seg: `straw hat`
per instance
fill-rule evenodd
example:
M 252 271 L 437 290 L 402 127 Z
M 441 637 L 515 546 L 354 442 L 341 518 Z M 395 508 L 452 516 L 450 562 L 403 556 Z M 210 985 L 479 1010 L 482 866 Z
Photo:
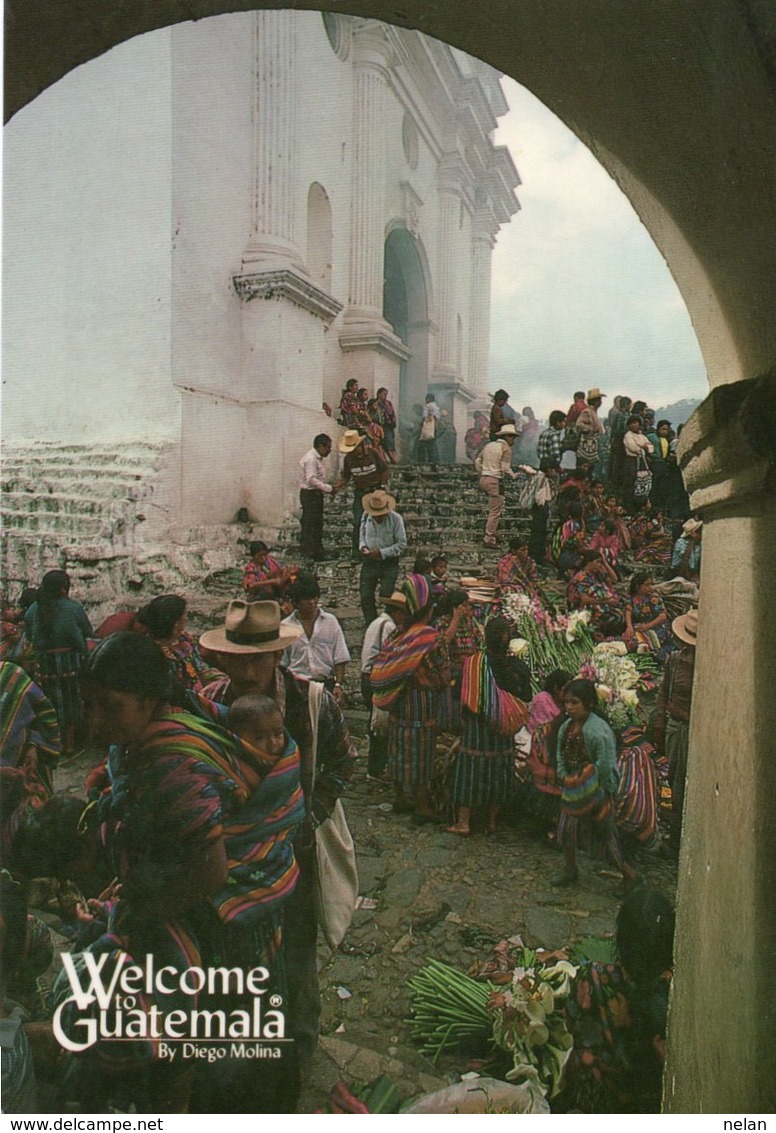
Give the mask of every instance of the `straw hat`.
M 586 399 L 588 402 L 595 399 L 602 399 L 608 395 L 603 394 L 597 386 L 587 391 L 587 397 Z
M 405 595 L 399 591 L 395 591 L 390 596 L 380 599 L 382 605 L 388 608 L 398 608 L 406 610 L 407 608 L 407 599 Z
M 362 507 L 365 512 L 371 516 L 383 516 L 394 510 L 396 506 L 396 499 L 381 488 L 370 493 L 365 494 L 362 498 Z
M 682 530 L 683 535 L 688 536 L 696 531 L 700 530 L 702 528 L 703 524 L 702 520 L 693 518 L 689 518 L 683 525 Z
M 358 446 L 364 440 L 364 436 L 355 429 L 348 429 L 338 441 L 338 449 L 340 453 L 346 454 L 355 450 Z
M 678 639 L 694 647 L 697 641 L 698 615 L 698 610 L 694 608 L 673 620 L 672 626 L 673 632 Z
M 513 423 L 506 423 L 497 432 L 497 436 L 504 437 L 512 436 L 517 437 L 519 434 Z
M 214 651 L 237 654 L 250 654 L 279 651 L 303 634 L 302 627 L 282 624 L 279 604 L 273 601 L 262 601 L 248 602 L 242 599 L 230 601 L 225 615 L 223 627 L 205 632 L 199 640 L 201 646 Z

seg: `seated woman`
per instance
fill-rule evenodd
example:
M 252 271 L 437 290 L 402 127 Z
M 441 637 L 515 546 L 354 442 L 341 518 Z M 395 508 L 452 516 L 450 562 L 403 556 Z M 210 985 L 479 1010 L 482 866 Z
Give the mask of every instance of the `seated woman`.
M 646 648 L 650 652 L 656 655 L 659 661 L 663 662 L 674 647 L 668 615 L 662 599 L 655 589 L 653 576 L 649 571 L 635 572 L 630 581 L 630 599 L 625 609 L 625 629 L 622 638 L 631 653 Z
M 536 595 L 539 581 L 538 572 L 535 564 L 529 555 L 526 541 L 519 537 L 512 537 L 509 543 L 509 552 L 500 559 L 497 568 L 497 581 L 503 593 L 515 590 Z
M 187 601 L 178 595 L 161 595 L 153 599 L 139 613 L 137 619 L 148 635 L 159 647 L 168 661 L 171 673 L 183 688 L 192 690 L 203 686 L 223 675 L 202 659 L 196 639 L 185 630 Z
M 548 551 L 548 557 L 557 565 L 559 578 L 567 578 L 578 569 L 582 561 L 582 553 L 586 546 L 586 532 L 581 501 L 569 505 L 567 519 L 557 529 L 552 537 Z
M 339 407 L 339 423 L 347 428 L 353 428 L 357 426 L 360 407 L 358 396 L 358 379 L 354 378 L 348 380 L 342 392 Z
M 625 627 L 625 602 L 613 587 L 618 578 L 612 567 L 608 564 L 599 551 L 587 550 L 582 555 L 581 568 L 572 576 L 567 588 L 567 605 L 569 609 L 589 609 L 594 636 L 605 637 L 622 633 Z
M 283 566 L 270 554 L 267 544 L 262 541 L 253 541 L 250 545 L 251 558 L 244 568 L 242 584 L 248 598 L 255 600 L 275 600 L 279 602 L 284 617 L 293 611 L 287 592 L 295 580 L 298 568 Z
M 505 618 L 491 618 L 485 628 L 485 649 L 467 658 L 463 666 L 461 700 L 464 733 L 454 766 L 452 792 L 456 810 L 456 822 L 447 831 L 462 836 L 470 835 L 472 810 L 484 810 L 486 833 L 494 834 L 500 810 L 512 799 L 514 791 L 514 735 L 525 723 L 528 717 L 527 703 L 530 697 L 530 669 L 507 651 L 512 629 Z
M 674 910 L 662 893 L 642 887 L 633 891 L 624 900 L 617 917 L 616 938 L 617 963 L 585 962 L 580 966 L 565 1004 L 566 1022 L 573 1039 L 572 1053 L 565 1068 L 563 1091 L 554 1104 L 559 1111 L 589 1113 L 660 1113 L 668 1001 L 673 964 Z
M 599 551 L 606 562 L 617 574 L 618 559 L 620 547 L 620 542 L 615 521 L 607 518 L 602 520 L 590 542 L 590 549 Z
M 595 683 L 586 679 L 574 679 L 565 689 L 564 700 L 567 717 L 559 729 L 556 750 L 556 774 L 561 787 L 561 812 L 557 837 L 564 850 L 565 871 L 553 880 L 552 885 L 564 887 L 574 885 L 578 879 L 576 855 L 580 826 L 600 841 L 622 874 L 625 888 L 634 888 L 641 878 L 623 856 L 614 820 L 614 800 L 618 786 L 616 737 L 608 723 L 596 711 L 598 704 Z

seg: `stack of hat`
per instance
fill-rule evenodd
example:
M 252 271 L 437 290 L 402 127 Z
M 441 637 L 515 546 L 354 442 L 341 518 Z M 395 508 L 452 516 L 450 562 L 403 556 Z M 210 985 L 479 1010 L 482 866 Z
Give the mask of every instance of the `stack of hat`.
M 486 579 L 479 579 L 475 577 L 461 577 L 460 584 L 466 591 L 470 601 L 477 603 L 491 603 L 495 601 L 496 584 Z

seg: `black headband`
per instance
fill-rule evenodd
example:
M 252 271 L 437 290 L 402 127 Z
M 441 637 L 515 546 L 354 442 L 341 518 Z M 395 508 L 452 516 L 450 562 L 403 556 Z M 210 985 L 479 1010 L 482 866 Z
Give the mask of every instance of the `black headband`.
M 279 628 L 273 630 L 252 634 L 240 633 L 228 630 L 225 631 L 225 637 L 230 643 L 244 645 L 258 644 L 280 639 Z

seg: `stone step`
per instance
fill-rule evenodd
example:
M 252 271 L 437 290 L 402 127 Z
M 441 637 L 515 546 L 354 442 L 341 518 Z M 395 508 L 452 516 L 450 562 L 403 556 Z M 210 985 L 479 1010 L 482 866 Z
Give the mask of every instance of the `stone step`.
M 13 492 L 5 494 L 4 511 L 8 513 L 14 512 L 64 514 L 71 516 L 99 514 L 108 509 L 126 508 L 131 511 L 131 505 L 141 497 L 141 491 L 135 488 L 136 496 L 109 496 L 102 498 L 93 494 L 56 494 L 52 492 L 24 493 Z

